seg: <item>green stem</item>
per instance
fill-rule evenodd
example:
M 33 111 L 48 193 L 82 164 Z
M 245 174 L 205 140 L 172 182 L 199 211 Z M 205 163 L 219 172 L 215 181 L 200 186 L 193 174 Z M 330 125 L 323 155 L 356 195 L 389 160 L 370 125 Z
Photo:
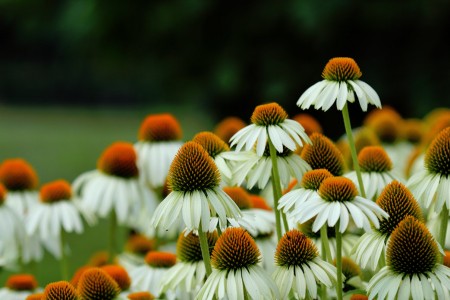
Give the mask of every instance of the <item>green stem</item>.
M 274 204 L 274 208 L 276 223 L 276 229 L 278 241 L 281 239 L 282 235 L 281 221 L 280 216 L 283 215 L 283 221 L 286 231 L 288 231 L 288 225 L 284 215 L 281 211 L 278 210 L 278 202 L 281 197 L 281 186 L 279 174 L 278 170 L 277 157 L 277 153 L 275 147 L 272 142 L 270 138 L 268 138 L 269 147 L 272 164 L 272 182 L 273 188 Z
M 358 161 L 356 149 L 353 137 L 347 103 L 343 106 L 342 112 L 344 123 L 346 133 L 350 148 L 352 159 L 354 169 L 357 175 L 358 182 L 361 194 L 361 196 L 365 199 L 366 195 L 361 175 L 360 167 Z
M 60 242 L 61 256 L 60 260 L 61 276 L 62 280 L 67 281 L 69 278 L 68 268 L 68 264 L 67 257 L 65 251 L 66 235 L 64 231 L 65 230 L 61 230 L 60 238 Z
M 342 300 L 343 298 L 343 290 L 342 269 L 342 235 L 340 231 L 339 230 L 339 222 L 340 224 L 339 220 L 335 226 L 336 236 L 336 257 L 337 279 L 336 290 L 337 298 L 338 300 Z
M 111 212 L 110 219 L 110 230 L 109 235 L 110 233 L 109 240 L 109 258 L 108 256 L 109 263 L 113 264 L 114 263 L 114 259 L 116 255 L 116 242 L 117 224 L 117 220 L 115 211 L 114 208 Z
M 201 230 L 201 223 L 199 227 L 198 233 L 201 249 L 202 256 L 205 266 L 207 277 L 212 273 L 210 258 L 209 246 L 207 238 L 206 233 Z
M 445 251 L 445 246 L 447 231 L 448 224 L 449 218 L 449 212 L 448 208 L 444 205 L 441 212 L 440 213 L 440 222 L 441 220 L 439 235 L 439 242 L 443 250 L 444 249 Z
M 332 257 L 329 243 L 328 236 L 328 226 L 326 222 L 321 228 L 320 231 L 320 235 L 322 247 L 322 259 L 327 262 L 332 263 Z

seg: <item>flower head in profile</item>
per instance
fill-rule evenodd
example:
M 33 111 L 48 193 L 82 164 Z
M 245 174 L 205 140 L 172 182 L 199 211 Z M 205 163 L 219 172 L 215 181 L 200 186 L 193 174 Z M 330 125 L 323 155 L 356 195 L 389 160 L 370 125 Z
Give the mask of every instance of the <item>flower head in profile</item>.
M 309 238 L 298 230 L 294 229 L 285 233 L 279 242 L 276 250 L 275 257 L 276 269 L 272 276 L 280 291 L 281 295 L 281 299 L 288 299 L 288 295 L 293 292 L 295 299 L 315 299 L 317 296 L 318 285 L 323 284 L 327 287 L 332 287 L 336 282 L 336 268 L 332 265 L 322 260 L 319 256 L 317 248 Z
M 137 154 L 132 144 L 127 142 L 115 142 L 105 149 L 98 160 L 97 165 L 97 170 L 87 172 L 79 176 L 73 183 L 74 194 L 80 197 L 80 205 L 82 209 L 95 215 L 104 218 L 114 213 L 120 225 L 135 225 L 137 217 L 141 211 L 153 211 L 158 202 L 155 194 L 139 182 L 139 169 L 137 163 Z
M 184 292 L 189 292 L 195 294 L 203 284 L 206 278 L 206 269 L 203 260 L 201 250 L 199 237 L 195 233 L 191 232 L 186 235 L 183 233 L 180 234 L 177 242 L 177 256 L 178 262 L 166 272 L 161 280 L 161 293 L 164 293 L 170 290 L 174 291 L 178 289 Z M 211 253 L 218 238 L 217 232 L 206 232 L 209 251 Z
M 438 134 L 432 142 L 425 155 L 425 169 L 415 174 L 409 178 L 407 185 L 424 208 L 427 209 L 433 204 L 436 213 L 440 213 L 445 205 L 447 210 L 450 209 L 450 162 L 450 127 L 447 127 Z
M 59 282 L 54 282 L 50 283 L 45 287 L 42 300 L 43 299 L 48 300 L 75 300 L 79 299 L 77 291 L 75 287 L 70 283 L 66 281 L 57 281 Z
M 372 87 L 360 79 L 362 74 L 358 65 L 352 58 L 344 57 L 337 57 L 329 60 L 322 73 L 323 80 L 315 84 L 309 88 L 302 94 L 297 102 L 297 106 L 307 110 L 313 104 L 315 109 L 321 109 L 326 112 L 335 102 L 338 110 L 342 110 L 347 102 L 354 102 L 357 97 L 362 110 L 367 111 L 368 104 L 372 104 L 379 108 L 381 107 L 381 103 L 379 97 Z
M 367 288 L 369 299 L 424 299 L 448 299 L 450 286 L 450 269 L 439 262 L 441 258 L 437 244 L 433 237 L 424 224 L 411 215 L 402 220 L 392 233 L 386 252 L 386 261 L 387 265 L 380 270 L 370 281 Z
M 5 287 L 0 289 L 0 299 L 6 299 L 17 300 L 24 299 L 28 296 L 36 293 L 40 291 L 37 280 L 33 275 L 29 274 L 15 274 L 9 276 L 6 281 Z
M 33 167 L 26 161 L 20 158 L 16 158 L 12 159 L 7 159 L 2 162 L 0 166 L 0 183 L 2 183 L 8 191 L 6 202 L 6 204 L 12 208 L 21 216 L 25 216 L 30 211 L 30 207 L 38 202 L 38 195 L 37 191 L 38 181 L 38 177 Z
M 379 228 L 379 218 L 387 218 L 388 214 L 372 201 L 359 196 L 356 188 L 354 184 L 350 179 L 343 177 L 331 177 L 324 179 L 319 188 L 318 195 L 300 204 L 298 208 L 297 220 L 301 223 L 315 217 L 312 229 L 315 233 L 325 224 L 331 227 L 335 226 L 339 220 L 339 230 L 342 234 L 347 228 L 351 219 L 353 220 L 356 226 L 370 232 L 372 225 L 376 228 Z
M 235 151 L 241 151 L 242 148 L 248 151 L 256 145 L 256 152 L 259 157 L 264 154 L 269 138 L 278 153 L 283 153 L 285 148 L 294 151 L 305 143 L 310 143 L 310 139 L 300 124 L 296 121 L 289 119 L 285 110 L 278 103 L 270 103 L 257 106 L 254 111 L 251 118 L 251 124 L 238 131 L 230 140 L 231 147 L 236 146 Z
M 354 258 L 356 262 L 363 268 L 367 267 L 374 270 L 385 265 L 384 259 L 386 246 L 391 235 L 394 230 L 401 221 L 408 216 L 413 216 L 419 220 L 423 219 L 422 213 L 419 204 L 414 198 L 411 192 L 401 183 L 395 180 L 386 186 L 377 200 L 376 204 L 387 213 L 391 216 L 386 219 L 380 219 L 380 225 L 378 229 L 374 229 L 372 232 L 363 234 L 353 248 Z
M 370 146 L 362 148 L 358 155 L 358 162 L 360 167 L 362 180 L 365 188 L 366 198 L 375 200 L 387 184 L 398 178 L 392 171 L 392 162 L 384 149 L 380 146 Z M 359 189 L 358 181 L 356 171 L 351 171 L 344 176 L 351 179 Z
M 114 279 L 105 271 L 99 268 L 90 268 L 83 272 L 80 278 L 77 286 L 77 290 L 79 295 L 81 299 L 102 300 L 112 300 L 116 298 L 120 293 L 120 289 L 118 285 Z
M 219 238 L 216 243 L 212 253 L 211 260 L 213 271 L 204 284 L 197 295 L 195 299 L 213 299 L 214 296 L 220 299 L 244 299 L 245 296 L 251 299 L 279 299 L 279 293 L 278 289 L 264 269 L 259 264 L 261 258 L 259 250 L 248 232 L 241 228 L 234 228 L 230 227 L 225 230 Z
M 237 219 L 241 217 L 240 210 L 234 202 L 220 187 L 220 174 L 213 160 L 202 146 L 195 142 L 191 141 L 186 143 L 180 148 L 171 165 L 168 178 L 169 186 L 172 191 L 159 205 L 155 211 L 151 222 L 154 227 L 160 226 L 165 229 L 169 229 L 181 215 L 184 223 L 188 230 L 197 230 L 208 231 L 211 218 L 217 216 L 221 224 L 227 224 L 227 218 L 232 218 Z
M 138 141 L 134 144 L 138 157 L 137 163 L 141 172 L 141 180 L 154 189 L 158 189 L 162 188 L 167 177 L 170 165 L 175 155 L 182 144 L 182 129 L 177 119 L 171 114 L 163 113 L 161 114 L 152 114 L 147 116 L 141 124 L 138 134 Z

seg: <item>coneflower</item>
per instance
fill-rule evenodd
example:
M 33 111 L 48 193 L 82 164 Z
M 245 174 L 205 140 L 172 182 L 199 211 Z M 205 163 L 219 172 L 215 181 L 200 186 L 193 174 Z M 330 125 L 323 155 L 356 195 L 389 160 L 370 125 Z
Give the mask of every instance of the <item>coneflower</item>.
M 177 119 L 172 114 L 166 113 L 154 114 L 148 115 L 142 122 L 138 134 L 138 142 L 135 143 L 134 146 L 138 155 L 137 163 L 141 172 L 141 180 L 150 186 L 154 190 L 159 191 L 163 186 L 169 171 L 170 165 L 178 150 L 182 145 L 182 129 Z
M 245 296 L 249 299 L 279 299 L 279 293 L 278 289 L 264 269 L 259 265 L 260 259 L 260 252 L 251 236 L 243 228 L 233 228 L 231 227 L 226 229 L 218 239 L 212 252 L 211 261 L 214 270 L 200 290 L 195 299 L 210 300 L 216 297 L 219 299 L 246 299 Z
M 407 185 L 423 207 L 428 210 L 433 204 L 434 210 L 438 215 L 441 221 L 440 230 L 438 241 L 443 248 L 445 247 L 445 241 L 449 217 L 450 199 L 449 193 L 450 189 L 450 127 L 447 127 L 438 134 L 432 142 L 427 151 L 425 157 L 425 170 L 414 175 L 408 180 Z
M 100 300 L 112 300 L 116 298 L 120 293 L 120 289 L 118 285 L 112 277 L 105 271 L 99 268 L 91 268 L 83 272 L 79 280 L 77 287 L 78 294 L 81 299 Z
M 323 131 L 322 127 L 316 118 L 315 119 L 312 115 L 305 113 L 301 113 L 292 117 L 292 119 L 300 123 L 304 129 L 306 134 L 309 136 L 314 132 L 323 133 Z
M 439 263 L 440 257 L 438 245 L 424 224 L 411 215 L 402 220 L 392 233 L 386 252 L 386 261 L 387 265 L 380 270 L 370 281 L 367 287 L 367 290 L 370 300 L 375 298 L 381 300 L 386 299 L 448 299 L 450 286 L 450 269 Z
M 404 185 L 398 181 L 394 181 L 388 184 L 377 199 L 376 204 L 388 214 L 389 218 L 379 220 L 380 224 L 379 228 L 367 233 L 364 233 L 352 249 L 354 260 L 363 268 L 367 267 L 374 270 L 385 265 L 385 248 L 392 233 L 399 223 L 408 216 L 412 216 L 422 221 L 423 217 L 419 204 L 408 189 Z
M 295 299 L 313 299 L 317 298 L 318 284 L 322 284 L 328 287 L 332 287 L 336 282 L 336 268 L 330 264 L 320 259 L 317 247 L 314 244 L 309 238 L 298 230 L 294 229 L 287 232 L 278 243 L 275 255 L 275 260 L 276 266 L 273 274 L 273 278 L 280 291 L 280 299 L 287 299 L 292 294 Z
M 79 299 L 78 294 L 75 287 L 70 283 L 66 281 L 57 281 L 59 282 L 54 282 L 50 283 L 45 287 L 43 295 L 42 300 L 77 300 Z
M 230 116 L 223 119 L 215 126 L 213 131 L 217 136 L 228 144 L 232 136 L 247 125 L 241 118 L 234 116 Z
M 6 281 L 5 287 L 0 289 L 0 299 L 16 300 L 20 300 L 25 299 L 29 295 L 37 293 L 41 290 L 38 286 L 38 282 L 34 276 L 30 274 L 15 274 L 9 276 Z
M 361 171 L 361 175 L 363 183 L 366 188 L 366 198 L 369 199 L 375 200 L 387 184 L 397 179 L 398 180 L 400 176 L 396 175 L 392 171 L 393 168 L 391 160 L 384 149 L 380 146 L 370 146 L 362 148 L 358 155 L 358 161 Z M 357 175 L 355 171 L 350 172 L 344 175 L 344 176 L 352 180 L 357 186 Z
M 119 265 L 105 265 L 99 268 L 103 270 L 111 276 L 118 285 L 121 291 L 121 294 L 127 294 L 130 292 L 131 280 L 129 275 L 125 268 Z

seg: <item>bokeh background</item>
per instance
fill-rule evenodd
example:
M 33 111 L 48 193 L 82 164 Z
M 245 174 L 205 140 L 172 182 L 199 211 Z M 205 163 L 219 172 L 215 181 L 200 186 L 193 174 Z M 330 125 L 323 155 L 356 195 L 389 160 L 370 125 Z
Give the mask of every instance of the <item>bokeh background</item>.
M 420 118 L 435 107 L 449 107 L 450 63 L 448 36 L 450 29 L 450 2 L 442 0 L 390 1 L 329 0 L 241 1 L 180 0 L 168 1 L 41 0 L 0 0 L 0 161 L 13 157 L 23 157 L 35 167 L 42 183 L 59 178 L 71 181 L 82 172 L 95 168 L 96 160 L 105 147 L 117 140 L 135 142 L 139 124 L 148 113 L 170 112 L 180 120 L 186 141 L 199 131 L 210 130 L 224 117 L 234 115 L 248 122 L 255 105 L 275 101 L 282 105 L 291 116 L 301 112 L 295 104 L 302 92 L 321 79 L 322 69 L 331 57 L 348 56 L 355 59 L 363 72 L 362 78 L 377 91 L 384 105 L 390 105 L 406 118 Z M 81 237 L 71 236 L 74 245 L 72 269 L 86 261 L 89 253 L 106 245 L 99 228 Z M 335 139 L 344 132 L 340 114 L 332 109 L 326 113 L 309 110 L 321 123 L 327 135 Z M 58 269 L 36 267 L 36 273 L 44 283 L 57 279 Z M 355 105 L 350 105 L 353 126 L 358 126 L 366 115 Z M 45 264 L 52 265 L 52 257 L 46 259 Z

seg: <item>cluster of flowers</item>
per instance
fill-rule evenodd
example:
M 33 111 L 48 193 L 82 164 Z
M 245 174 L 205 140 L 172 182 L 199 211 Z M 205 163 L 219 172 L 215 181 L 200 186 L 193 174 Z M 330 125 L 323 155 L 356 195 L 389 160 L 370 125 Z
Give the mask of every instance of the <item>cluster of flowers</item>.
M 382 108 L 377 92 L 362 81 L 359 66 L 350 58 L 334 58 L 329 61 L 322 74 L 323 79 L 303 93 L 296 104 L 303 109 L 314 108 L 326 111 L 334 105 L 342 112 L 346 134 L 335 142 L 324 135 L 320 123 L 304 112 L 291 119 L 278 103 L 261 104 L 254 109 L 250 125 L 235 117 L 226 118 L 211 132 L 199 132 L 191 141 L 183 142 L 179 122 L 170 114 L 149 115 L 140 126 L 137 143 L 117 142 L 107 148 L 98 160 L 97 169 L 81 175 L 72 183 L 62 180 L 46 183 L 37 193 L 37 177 L 32 167 L 22 159 L 5 160 L 0 166 L 0 265 L 10 269 L 42 259 L 44 248 L 60 260 L 62 281 L 50 283 L 42 290 L 30 274 L 12 275 L 0 293 L 0 299 L 342 299 L 450 299 L 450 258 L 446 249 L 450 248 L 449 216 L 450 200 L 450 109 L 440 109 L 428 114 L 424 119 L 405 120 L 391 107 Z M 110 217 L 110 245 L 106 257 L 81 267 L 68 282 L 66 232 L 82 233 L 84 220 L 92 227 L 99 218 Z M 357 100 L 364 112 L 370 103 L 380 108 L 369 112 L 362 127 L 352 130 L 347 105 Z M 117 224 L 130 228 L 130 238 L 120 254 L 115 243 Z

